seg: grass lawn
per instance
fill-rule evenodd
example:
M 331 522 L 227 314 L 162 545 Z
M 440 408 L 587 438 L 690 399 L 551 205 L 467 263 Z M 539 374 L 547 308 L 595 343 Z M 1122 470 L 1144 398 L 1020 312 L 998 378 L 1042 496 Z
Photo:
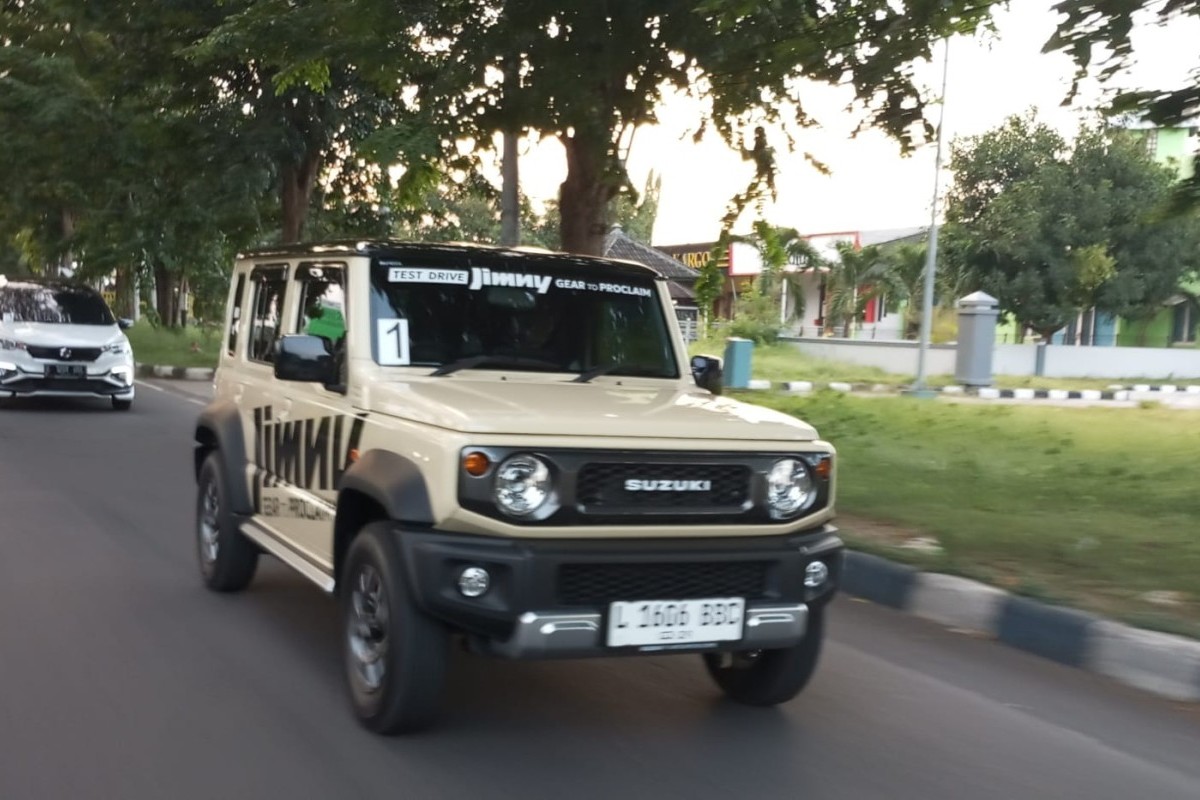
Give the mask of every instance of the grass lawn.
M 221 339 L 221 329 L 214 327 L 199 328 L 191 327 L 181 330 L 153 327 L 143 320 L 126 332 L 131 344 L 135 361 L 140 364 L 145 364 L 190 367 L 214 367 L 217 362 Z
M 752 355 L 751 366 L 752 378 L 778 382 L 803 380 L 825 383 L 833 381 L 870 384 L 881 384 L 899 387 L 910 385 L 915 376 L 886 372 L 878 368 L 822 359 L 806 355 L 787 343 L 778 343 L 773 345 L 755 345 Z M 996 375 L 993 384 L 998 388 L 1085 389 L 1104 389 L 1111 385 L 1129 385 L 1162 382 L 1143 379 L 1062 379 L 1027 376 L 1008 376 Z M 724 338 L 714 338 L 693 343 L 688 347 L 691 354 L 704 353 L 723 357 L 725 345 Z M 952 374 L 927 377 L 928 385 L 938 387 L 957 383 Z M 1200 380 L 1171 381 L 1176 385 L 1200 384 Z
M 745 398 L 806 419 L 839 449 L 838 505 L 844 535 L 853 545 L 926 568 L 968 576 L 1044 600 L 1069 604 L 1145 626 L 1200 637 L 1200 482 L 1197 478 L 1197 454 L 1200 450 L 1200 413 L 1162 408 L 1114 409 L 952 404 L 899 397 L 855 397 L 824 391 L 806 398 L 767 393 L 744 394 Z M 901 545 L 914 536 L 934 536 L 944 551 L 928 555 Z M 1143 595 L 1161 591 L 1179 592 L 1183 603 L 1171 607 L 1150 603 Z

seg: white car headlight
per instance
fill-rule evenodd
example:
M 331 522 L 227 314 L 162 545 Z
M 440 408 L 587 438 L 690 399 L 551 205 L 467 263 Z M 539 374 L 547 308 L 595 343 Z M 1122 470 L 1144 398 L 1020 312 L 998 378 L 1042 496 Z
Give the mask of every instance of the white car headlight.
M 0 339 L 0 349 L 5 350 L 27 350 L 27 347 L 25 343 L 19 341 L 8 339 Z
M 116 342 L 110 343 L 101 348 L 102 353 L 121 354 L 128 352 L 129 346 L 127 341 L 120 341 Z
M 809 469 L 803 461 L 791 458 L 786 458 L 778 461 L 773 465 L 768 475 L 768 504 L 771 516 L 776 519 L 785 519 L 796 515 L 813 504 L 817 496 L 817 488 Z
M 526 454 L 517 454 L 503 461 L 497 469 L 494 484 L 494 498 L 498 508 L 505 513 L 517 517 L 528 517 L 547 507 L 553 496 L 553 484 L 551 472 L 547 464 L 537 457 Z

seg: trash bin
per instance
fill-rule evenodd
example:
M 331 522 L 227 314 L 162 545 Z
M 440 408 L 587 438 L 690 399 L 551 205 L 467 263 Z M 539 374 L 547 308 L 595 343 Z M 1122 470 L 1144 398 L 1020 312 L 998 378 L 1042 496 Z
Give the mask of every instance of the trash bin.
M 730 337 L 726 339 L 726 346 L 723 365 L 724 375 L 724 386 L 731 388 L 748 388 L 751 375 L 751 362 L 753 346 L 753 341 L 749 339 Z
M 993 383 L 992 368 L 996 324 L 999 312 L 997 300 L 980 290 L 960 299 L 958 303 L 958 338 L 956 350 L 955 375 L 956 381 L 966 386 L 989 386 Z

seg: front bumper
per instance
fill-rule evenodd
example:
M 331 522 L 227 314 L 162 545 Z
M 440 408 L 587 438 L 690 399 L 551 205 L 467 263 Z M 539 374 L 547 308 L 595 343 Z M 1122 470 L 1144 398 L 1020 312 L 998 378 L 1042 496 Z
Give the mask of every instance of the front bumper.
M 678 540 L 516 540 L 396 528 L 413 599 L 426 612 L 465 633 L 473 649 L 519 659 L 641 654 L 670 651 L 711 651 L 785 648 L 799 643 L 806 636 L 809 611 L 831 600 L 841 575 L 843 545 L 832 525 L 783 536 L 757 536 Z M 609 647 L 606 642 L 609 605 L 612 601 L 681 600 L 741 595 L 746 601 L 742 639 L 726 642 Z M 457 575 L 468 566 L 484 567 L 492 578 L 489 590 L 479 598 L 466 598 L 457 589 Z M 815 590 L 804 585 L 805 567 L 819 559 L 830 569 L 827 580 Z
M 42 369 L 34 371 L 18 365 L 2 364 L 0 368 L 0 397 L 16 398 L 33 397 L 80 397 L 132 399 L 135 392 L 133 384 L 133 365 L 101 370 L 89 368 L 86 377 L 48 377 Z

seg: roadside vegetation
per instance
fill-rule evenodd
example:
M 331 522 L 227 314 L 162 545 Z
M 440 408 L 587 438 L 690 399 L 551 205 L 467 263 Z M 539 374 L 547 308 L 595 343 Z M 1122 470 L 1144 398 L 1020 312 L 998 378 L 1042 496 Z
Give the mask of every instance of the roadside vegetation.
M 1195 412 L 1160 408 L 1069 408 L 1036 406 L 955 404 L 888 397 L 866 398 L 824 391 L 807 397 L 755 392 L 749 399 L 807 420 L 839 451 L 838 509 L 844 535 L 853 546 L 928 569 L 967 576 L 1046 601 L 1067 604 L 1143 626 L 1200 637 L 1200 539 L 1195 534 L 1195 520 L 1200 517 L 1200 498 L 1195 479 L 1195 454 L 1200 447 L 1200 431 Z
M 186 367 L 216 367 L 221 339 L 220 327 L 209 325 L 199 327 L 175 328 L 155 327 L 143 320 L 127 331 L 135 361 L 140 364 Z

